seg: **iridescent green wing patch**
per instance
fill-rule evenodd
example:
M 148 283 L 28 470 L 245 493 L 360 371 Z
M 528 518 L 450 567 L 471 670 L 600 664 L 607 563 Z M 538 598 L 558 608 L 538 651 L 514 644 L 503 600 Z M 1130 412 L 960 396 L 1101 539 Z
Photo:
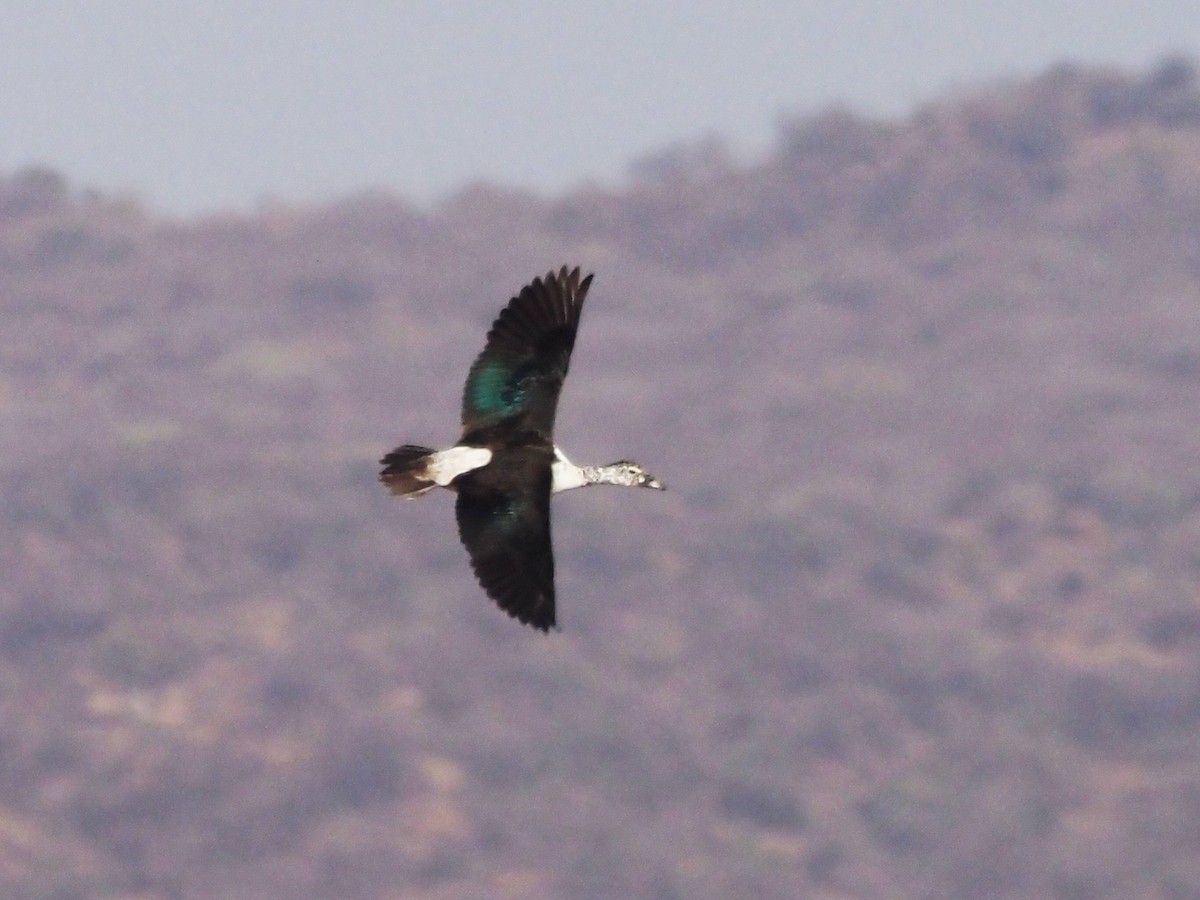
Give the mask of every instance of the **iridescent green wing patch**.
M 462 415 L 464 434 L 503 425 L 551 438 L 559 393 L 568 369 L 583 302 L 592 277 L 580 278 L 579 270 L 564 269 L 535 280 L 510 301 L 490 329 L 485 347 L 472 366 L 463 392 Z
M 502 419 L 521 412 L 528 394 L 529 378 L 528 366 L 514 370 L 511 364 L 503 362 L 488 362 L 473 371 L 466 400 L 472 416 L 491 420 L 494 416 Z

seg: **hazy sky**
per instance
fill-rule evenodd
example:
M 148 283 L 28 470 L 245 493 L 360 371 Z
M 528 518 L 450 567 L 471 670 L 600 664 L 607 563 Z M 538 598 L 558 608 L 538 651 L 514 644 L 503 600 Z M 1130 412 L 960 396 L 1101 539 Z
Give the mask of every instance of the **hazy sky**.
M 1167 53 L 1200 54 L 1199 0 L 951 0 L 664 2 L 501 0 L 477 3 L 277 0 L 178 2 L 170 0 L 5 0 L 0 8 L 0 171 L 41 163 L 62 171 L 76 185 L 136 194 L 158 210 L 181 213 L 255 204 L 266 197 L 305 202 L 381 185 L 423 203 L 479 178 L 551 193 L 583 180 L 618 180 L 632 160 L 681 141 L 721 134 L 735 151 L 751 155 L 770 145 L 778 119 L 840 102 L 873 114 L 900 115 L 946 89 L 1034 73 L 1061 59 L 1143 69 Z

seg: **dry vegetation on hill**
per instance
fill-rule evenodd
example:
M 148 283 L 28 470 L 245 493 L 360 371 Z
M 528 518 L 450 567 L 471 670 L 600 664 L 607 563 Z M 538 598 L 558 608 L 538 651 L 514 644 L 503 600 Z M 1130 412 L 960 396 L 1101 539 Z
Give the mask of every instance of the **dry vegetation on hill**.
M 0 895 L 17 900 L 420 897 L 1197 897 L 1200 886 L 1200 85 L 1189 64 L 1173 60 L 1142 76 L 1062 66 L 1028 82 L 949 99 L 890 123 L 838 111 L 789 123 L 769 160 L 739 166 L 710 143 L 642 162 L 627 189 L 578 191 L 550 201 L 481 185 L 427 212 L 383 194 L 327 206 L 170 222 L 129 203 L 78 193 L 53 172 L 26 170 L 0 180 L 0 722 Z M 555 501 L 562 634 L 543 637 L 506 620 L 475 586 L 444 495 L 402 505 L 375 484 L 376 458 L 399 440 L 452 440 L 461 381 L 495 311 L 529 277 L 565 261 L 598 272 L 559 419 L 560 440 L 576 459 L 639 458 L 672 488 L 665 496 L 585 491 Z

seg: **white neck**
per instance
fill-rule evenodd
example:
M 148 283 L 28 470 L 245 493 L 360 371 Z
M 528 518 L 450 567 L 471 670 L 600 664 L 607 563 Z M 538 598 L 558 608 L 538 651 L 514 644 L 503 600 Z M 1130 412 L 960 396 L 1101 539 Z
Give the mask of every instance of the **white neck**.
M 552 464 L 552 494 L 567 490 L 592 484 L 607 484 L 625 486 L 632 486 L 637 483 L 626 469 L 615 465 L 587 466 L 578 466 L 571 462 L 556 445 L 555 450 L 556 459 Z
M 555 493 L 583 486 L 592 483 L 587 474 L 587 467 L 581 467 L 574 465 L 556 445 L 555 450 L 556 459 L 552 464 L 552 483 L 551 492 Z

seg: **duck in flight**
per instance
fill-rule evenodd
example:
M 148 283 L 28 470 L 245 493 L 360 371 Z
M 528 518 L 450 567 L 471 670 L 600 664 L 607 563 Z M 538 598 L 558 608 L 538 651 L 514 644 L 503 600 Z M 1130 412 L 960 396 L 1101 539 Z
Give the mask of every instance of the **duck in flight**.
M 442 451 L 406 443 L 383 457 L 380 479 L 394 495 L 414 498 L 440 486 L 455 491 L 457 527 L 479 583 L 500 608 L 517 620 L 544 632 L 556 626 L 554 566 L 550 527 L 550 495 L 561 491 L 596 484 L 665 489 L 641 465 L 626 460 L 599 466 L 575 466 L 554 443 L 553 430 L 558 398 L 569 364 L 583 305 L 593 276 L 565 268 L 534 280 L 511 299 L 489 330 L 484 348 L 469 370 L 462 397 L 462 435 L 456 445 Z

